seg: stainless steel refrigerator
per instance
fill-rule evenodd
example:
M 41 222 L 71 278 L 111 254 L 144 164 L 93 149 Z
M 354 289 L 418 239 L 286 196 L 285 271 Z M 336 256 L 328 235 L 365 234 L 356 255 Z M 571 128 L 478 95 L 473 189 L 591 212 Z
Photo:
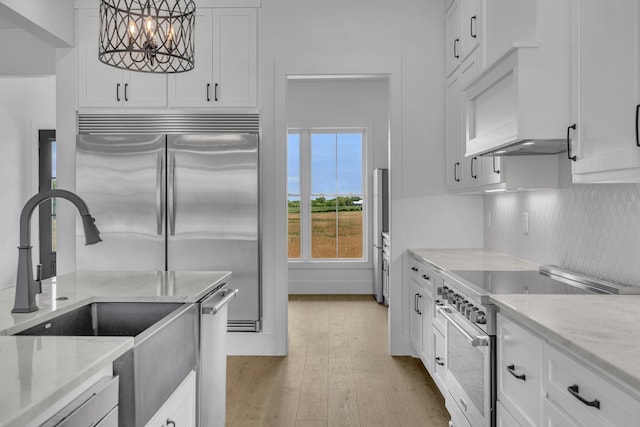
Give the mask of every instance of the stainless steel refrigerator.
M 258 138 L 256 134 L 151 135 L 143 134 L 78 134 L 77 139 L 76 166 L 77 192 L 89 205 L 99 227 L 103 241 L 100 245 L 84 246 L 81 230 L 77 234 L 77 270 L 176 270 L 232 270 L 231 285 L 239 290 L 238 296 L 228 308 L 228 330 L 257 332 L 260 328 L 260 295 Z
M 382 232 L 389 232 L 389 204 L 388 181 L 388 169 L 378 168 L 374 170 L 373 179 L 373 254 L 374 276 L 374 294 L 377 302 L 381 303 L 385 303 L 383 292 L 382 278 L 383 272 L 383 249 Z

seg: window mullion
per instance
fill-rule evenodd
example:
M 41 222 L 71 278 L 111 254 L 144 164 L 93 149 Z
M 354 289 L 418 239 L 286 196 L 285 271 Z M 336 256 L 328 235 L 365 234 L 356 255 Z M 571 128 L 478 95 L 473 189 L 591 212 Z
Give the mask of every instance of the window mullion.
M 311 204 L 310 200 L 311 184 L 311 152 L 310 133 L 308 129 L 301 132 L 300 159 L 301 170 L 300 173 L 300 184 L 301 198 L 300 203 L 301 207 L 300 212 L 301 227 L 300 232 L 301 260 L 309 260 L 311 257 Z

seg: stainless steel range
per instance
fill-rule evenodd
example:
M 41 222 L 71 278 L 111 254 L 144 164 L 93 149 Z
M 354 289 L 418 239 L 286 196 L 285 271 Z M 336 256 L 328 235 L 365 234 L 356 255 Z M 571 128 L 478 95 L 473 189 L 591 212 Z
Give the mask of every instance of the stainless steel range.
M 500 294 L 540 294 L 637 293 L 640 288 L 603 281 L 564 270 L 554 266 L 542 266 L 539 271 L 441 271 L 444 279 L 443 285 L 437 289 L 436 316 L 442 324 L 446 324 L 448 369 L 446 379 L 447 387 L 451 396 L 446 399 L 448 409 L 452 417 L 451 426 L 491 427 L 495 425 L 496 383 L 495 369 L 496 329 L 496 306 L 492 304 L 490 296 Z

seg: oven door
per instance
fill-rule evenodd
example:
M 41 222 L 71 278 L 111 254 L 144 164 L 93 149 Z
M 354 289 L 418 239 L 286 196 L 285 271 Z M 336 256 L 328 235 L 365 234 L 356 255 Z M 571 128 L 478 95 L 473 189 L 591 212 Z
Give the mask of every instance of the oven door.
M 447 325 L 447 354 L 448 368 L 446 376 L 446 382 L 452 400 L 467 419 L 471 426 L 491 426 L 492 414 L 492 349 L 495 345 L 495 338 L 486 334 L 457 312 L 447 307 L 438 307 L 438 311 L 445 317 Z

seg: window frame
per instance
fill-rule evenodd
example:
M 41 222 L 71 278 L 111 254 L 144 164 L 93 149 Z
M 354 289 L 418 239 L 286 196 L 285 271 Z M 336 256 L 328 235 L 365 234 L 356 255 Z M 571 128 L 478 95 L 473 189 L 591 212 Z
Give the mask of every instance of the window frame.
M 372 173 L 369 166 L 374 162 L 369 158 L 374 150 L 368 148 L 372 141 L 372 125 L 368 123 L 354 123 L 334 125 L 322 125 L 307 123 L 287 127 L 287 160 L 288 158 L 288 139 L 290 134 L 296 133 L 300 134 L 299 161 L 300 194 L 295 195 L 300 197 L 300 258 L 287 258 L 290 268 L 371 268 L 370 228 L 372 211 L 371 210 L 370 190 Z M 362 208 L 363 216 L 363 256 L 359 258 L 311 258 L 311 174 L 311 135 L 319 133 L 328 134 L 351 133 L 360 133 L 362 137 L 362 194 L 363 204 Z M 287 180 L 287 202 L 290 196 Z M 285 176 L 289 176 L 288 169 Z

